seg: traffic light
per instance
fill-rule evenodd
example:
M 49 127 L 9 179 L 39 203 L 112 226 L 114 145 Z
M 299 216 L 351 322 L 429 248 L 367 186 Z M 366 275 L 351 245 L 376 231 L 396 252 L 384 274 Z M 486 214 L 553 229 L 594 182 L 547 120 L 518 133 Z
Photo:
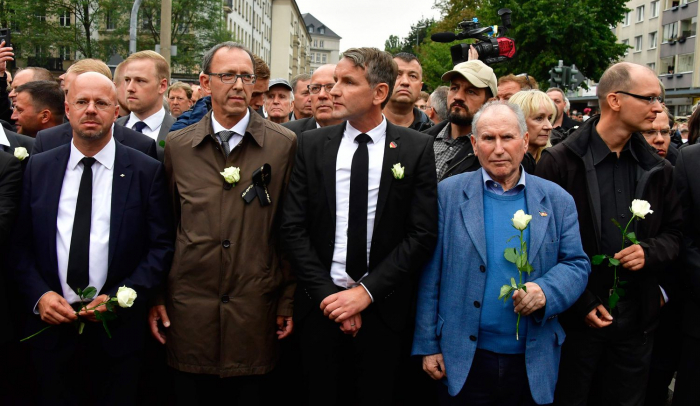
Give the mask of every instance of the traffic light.
M 585 77 L 581 73 L 576 67 L 574 64 L 572 64 L 570 74 L 569 86 L 571 90 L 575 90 L 585 79 Z

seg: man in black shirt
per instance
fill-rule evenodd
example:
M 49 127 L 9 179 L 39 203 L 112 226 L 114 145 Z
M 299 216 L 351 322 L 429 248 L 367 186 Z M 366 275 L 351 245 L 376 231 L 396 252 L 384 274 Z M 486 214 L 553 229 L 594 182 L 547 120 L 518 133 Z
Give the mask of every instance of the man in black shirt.
M 643 405 L 653 342 L 653 333 L 658 323 L 659 312 L 665 301 L 665 292 L 659 287 L 659 278 L 665 271 L 666 265 L 677 257 L 681 240 L 681 215 L 678 198 L 674 186 L 672 165 L 649 148 L 641 132 L 650 131 L 658 113 L 662 112 L 659 82 L 654 72 L 644 66 L 628 63 L 619 63 L 609 68 L 601 78 L 597 90 L 602 115 L 590 119 L 563 142 L 544 151 L 535 173 L 560 185 L 573 196 L 577 207 L 583 246 L 589 257 L 605 254 L 618 260 L 617 275 L 625 292 L 611 310 L 615 270 L 605 262 L 592 268 L 587 288 L 572 308 L 561 316 L 560 320 L 568 335 L 563 346 L 555 403 L 561 405 Z M 621 232 L 611 220 L 615 219 L 624 228 L 631 219 L 630 207 L 633 199 L 642 199 L 650 203 L 653 213 L 631 223 L 628 232 L 633 231 L 640 244 L 623 243 Z

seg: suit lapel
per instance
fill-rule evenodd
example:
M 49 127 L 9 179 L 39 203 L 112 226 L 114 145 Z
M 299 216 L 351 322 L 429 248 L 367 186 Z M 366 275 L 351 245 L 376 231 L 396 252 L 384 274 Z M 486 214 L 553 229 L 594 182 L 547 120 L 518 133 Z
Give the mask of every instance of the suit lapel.
M 119 125 L 124 126 L 126 125 L 129 118 L 129 115 L 127 115 L 122 117 L 121 117 L 116 120 L 115 123 Z
M 160 145 L 161 141 L 165 141 L 170 129 L 176 120 L 169 114 L 167 112 L 166 114 L 160 128 L 158 136 L 156 140 L 156 143 L 159 148 L 165 148 Z
M 395 163 L 400 163 L 400 156 L 399 151 L 403 149 L 400 141 L 400 135 L 395 126 L 387 121 L 387 125 L 384 150 L 384 154 L 382 168 L 375 221 L 375 225 L 380 224 L 380 220 L 385 206 L 393 180 L 393 174 L 391 169 Z M 394 142 L 396 147 L 392 148 L 390 144 Z
M 487 259 L 485 232 L 483 213 L 484 213 L 483 196 L 482 169 L 479 169 L 469 176 L 463 191 L 466 201 L 460 205 L 464 224 L 472 242 L 483 261 L 488 266 Z
M 46 181 L 43 185 L 43 189 L 42 194 L 50 199 L 47 203 L 48 212 L 46 214 L 47 223 L 44 227 L 50 237 L 49 239 L 51 257 L 50 259 L 52 269 L 58 270 L 56 244 L 57 222 L 59 205 L 62 186 L 66 171 L 71 149 L 70 144 L 61 146 L 62 150 L 55 156 L 55 167 L 51 170 L 44 173 Z M 55 284 L 50 284 L 50 286 L 60 286 L 60 282 L 58 278 L 58 272 L 56 272 Z
M 345 123 L 344 125 L 334 126 L 332 130 L 330 131 L 324 144 L 323 153 L 323 166 L 322 170 L 329 208 L 334 222 L 335 222 L 336 206 L 336 168 L 337 156 L 339 148 L 345 128 Z
M 116 140 L 120 143 L 124 144 L 124 133 L 123 129 L 126 127 L 115 125 L 113 135 Z
M 116 143 L 115 159 L 113 175 L 112 194 L 110 222 L 110 232 L 108 262 L 108 269 L 111 265 L 122 222 L 124 209 L 129 195 L 129 190 L 133 172 L 129 158 L 126 149 L 121 144 Z M 108 271 L 108 280 L 111 273 Z M 109 286 L 107 282 L 104 286 Z
M 532 219 L 529 225 L 530 227 L 528 253 L 528 260 L 532 265 L 544 241 L 550 220 L 553 212 L 548 199 L 542 190 L 538 181 L 531 176 L 527 176 L 526 185 L 526 195 L 527 207 Z

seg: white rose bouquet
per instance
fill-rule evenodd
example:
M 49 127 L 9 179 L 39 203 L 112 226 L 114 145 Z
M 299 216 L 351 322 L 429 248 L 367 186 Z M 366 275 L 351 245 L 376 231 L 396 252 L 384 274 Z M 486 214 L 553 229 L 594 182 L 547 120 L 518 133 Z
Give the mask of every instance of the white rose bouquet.
M 524 230 L 528 227 L 529 223 L 532 219 L 532 216 L 527 214 L 522 210 L 518 210 L 514 215 L 512 219 L 512 223 L 513 227 L 520 231 L 519 240 L 520 238 L 520 249 L 512 248 L 506 248 L 504 252 L 504 256 L 507 261 L 515 264 L 518 270 L 519 280 L 517 285 L 514 278 L 511 278 L 510 284 L 506 284 L 501 287 L 498 299 L 506 301 L 511 298 L 514 292 L 521 289 L 527 291 L 526 287 L 522 280 L 522 275 L 525 271 L 528 275 L 534 270 L 527 258 L 527 246 L 523 236 Z M 519 312 L 516 324 L 516 340 L 519 340 L 519 323 L 521 315 Z M 517 236 L 513 236 L 507 240 L 508 242 Z
M 631 204 L 630 210 L 633 215 L 623 230 L 618 221 L 613 218 L 612 221 L 622 233 L 622 244 L 621 249 L 624 249 L 627 240 L 633 244 L 639 244 L 634 232 L 627 232 L 629 227 L 635 218 L 644 219 L 646 215 L 654 213 L 651 209 L 650 203 L 644 200 L 634 199 Z M 620 281 L 617 273 L 617 269 L 621 262 L 610 255 L 601 254 L 593 256 L 591 260 L 593 265 L 599 265 L 607 259 L 609 267 L 614 267 L 614 281 L 609 298 L 608 304 L 611 310 L 615 308 L 619 299 L 625 296 L 626 292 L 621 286 L 625 285 L 628 281 Z
M 86 301 L 94 298 L 97 293 L 96 288 L 90 286 L 84 289 L 78 288 L 76 293 L 79 295 L 82 305 L 81 310 L 74 312 L 78 318 L 75 322 L 78 334 L 82 334 L 85 326 L 85 321 L 79 315 L 80 312 L 94 310 L 94 315 L 97 320 L 102 322 L 104 328 L 109 338 L 111 338 L 111 333 L 106 322 L 116 319 L 117 316 L 115 312 L 116 305 L 123 308 L 128 308 L 132 306 L 137 296 L 136 291 L 125 286 L 120 287 L 115 297 L 111 297 L 93 307 L 89 308 L 85 305 Z M 36 333 L 19 341 L 25 341 L 35 336 L 52 327 L 51 324 Z M 105 306 L 107 310 L 103 311 L 95 310 L 101 306 Z

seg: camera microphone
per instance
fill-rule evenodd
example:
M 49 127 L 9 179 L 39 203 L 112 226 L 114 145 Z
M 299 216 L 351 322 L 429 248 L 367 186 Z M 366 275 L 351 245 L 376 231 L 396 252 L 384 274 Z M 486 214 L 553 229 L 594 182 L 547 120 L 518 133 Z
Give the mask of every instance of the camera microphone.
M 455 41 L 457 39 L 457 35 L 451 32 L 440 32 L 431 35 L 431 39 L 436 42 L 447 43 Z

